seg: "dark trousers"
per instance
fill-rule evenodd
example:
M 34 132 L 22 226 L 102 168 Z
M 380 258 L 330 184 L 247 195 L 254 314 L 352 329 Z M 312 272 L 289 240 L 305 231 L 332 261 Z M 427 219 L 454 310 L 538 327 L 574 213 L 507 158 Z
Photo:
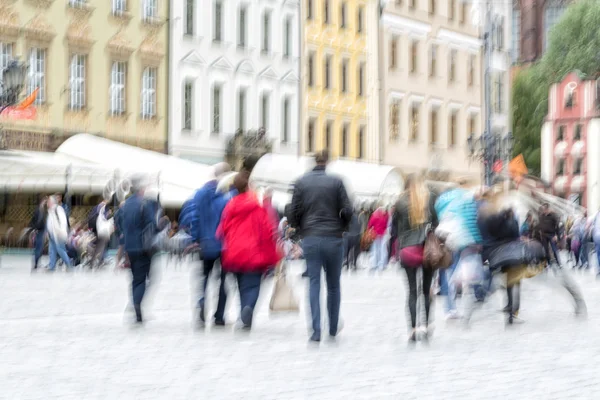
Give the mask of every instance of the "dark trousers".
M 519 283 L 507 288 L 507 293 L 508 303 L 507 307 L 510 314 L 515 315 L 518 313 L 520 306 L 520 283 Z
M 558 250 L 557 243 L 552 240 L 553 236 L 548 236 L 542 235 L 541 242 L 546 252 L 546 260 L 549 266 L 551 262 L 551 253 L 555 260 L 556 264 L 560 266 L 560 262 L 558 256 Z
M 355 235 L 351 236 L 349 235 L 344 238 L 344 257 L 346 261 L 347 268 L 349 269 L 351 268 L 356 269 L 358 256 L 360 253 L 360 236 Z
M 321 322 L 320 299 L 321 277 L 321 270 L 325 270 L 325 275 L 327 287 L 327 307 L 329 322 L 329 332 L 331 336 L 336 336 L 338 329 L 338 325 L 341 296 L 341 286 L 340 281 L 343 258 L 343 241 L 341 238 L 329 237 L 306 237 L 303 241 L 303 250 L 307 265 L 308 274 L 310 279 L 309 293 L 313 332 L 317 336 L 321 336 Z
M 132 278 L 132 297 L 134 306 L 140 306 L 142 302 L 146 289 L 147 281 L 150 277 L 151 256 L 145 253 L 128 253 L 131 266 Z
M 253 272 L 249 273 L 237 273 L 236 275 L 240 297 L 241 308 L 242 310 L 246 307 L 250 307 L 253 311 L 256 306 L 259 297 L 262 278 L 263 274 L 259 272 Z
M 35 249 L 34 250 L 34 268 L 38 268 L 39 261 L 41 258 L 43 253 L 45 234 L 45 230 L 41 230 L 36 232 L 34 242 Z
M 433 277 L 433 269 L 427 268 L 413 268 L 406 267 L 405 270 L 407 275 L 409 288 L 408 304 L 411 320 L 411 325 L 413 329 L 416 328 L 417 311 L 416 308 L 417 301 L 419 294 L 417 288 L 417 281 L 419 269 L 423 271 L 422 275 L 423 277 L 422 288 L 425 305 L 426 326 L 428 326 L 430 306 L 430 290 Z
M 220 279 L 219 294 L 217 308 L 214 316 L 217 321 L 223 321 L 227 297 L 225 286 L 226 280 L 226 274 L 221 267 Z M 211 272 L 214 268 L 217 259 L 203 259 L 203 290 L 200 298 L 198 304 L 199 308 L 205 304 L 205 297 L 207 289 L 209 279 Z

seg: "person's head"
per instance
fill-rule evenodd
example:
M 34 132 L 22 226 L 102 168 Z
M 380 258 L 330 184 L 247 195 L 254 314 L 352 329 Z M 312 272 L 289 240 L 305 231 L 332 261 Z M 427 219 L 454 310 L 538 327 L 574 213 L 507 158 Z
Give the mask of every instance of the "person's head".
M 234 185 L 239 193 L 243 193 L 248 190 L 249 180 L 251 174 L 259 159 L 259 157 L 255 155 L 251 155 L 244 159 L 241 170 L 236 176 L 234 180 Z
M 550 213 L 550 207 L 548 203 L 543 203 L 541 207 L 541 211 L 543 214 L 547 214 Z
M 329 160 L 329 151 L 326 149 L 320 151 L 315 154 L 315 161 L 318 166 L 325 166 L 328 164 Z
M 57 204 L 61 204 L 62 202 L 62 194 L 60 193 L 55 193 L 54 196 L 57 202 Z
M 411 175 L 406 180 L 406 189 L 408 193 L 409 203 L 409 218 L 410 224 L 414 227 L 426 223 L 428 218 L 429 199 L 430 193 L 421 176 L 415 175 Z
M 47 204 L 49 209 L 52 209 L 56 207 L 58 203 L 56 197 L 54 196 L 49 196 Z
M 213 174 L 215 179 L 219 180 L 225 175 L 231 171 L 231 167 L 228 163 L 224 162 L 216 163 L 213 167 Z
M 147 187 L 146 179 L 145 176 L 141 175 L 136 175 L 131 178 L 131 192 L 137 195 L 143 196 Z
M 47 206 L 48 196 L 43 196 L 40 201 L 40 207 L 42 207 Z

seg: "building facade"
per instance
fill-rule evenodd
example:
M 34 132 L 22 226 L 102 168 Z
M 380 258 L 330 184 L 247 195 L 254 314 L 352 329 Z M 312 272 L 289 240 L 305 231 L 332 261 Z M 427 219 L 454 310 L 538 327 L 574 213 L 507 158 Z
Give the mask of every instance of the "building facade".
M 272 151 L 284 153 L 297 153 L 300 109 L 299 83 L 300 43 L 299 4 L 296 0 L 274 1 L 263 0 L 250 2 L 242 0 L 185 0 L 170 2 L 172 19 L 170 46 L 170 66 L 169 153 L 199 162 L 210 164 L 223 160 L 232 139 L 237 131 L 247 136 L 256 136 L 263 129 Z
M 597 156 L 600 152 L 600 81 L 582 79 L 577 72 L 571 72 L 560 82 L 550 87 L 549 100 L 549 112 L 541 132 L 541 176 L 544 181 L 552 183 L 554 194 L 588 208 L 590 215 L 600 210 L 600 160 Z
M 0 5 L 0 61 L 3 69 L 12 60 L 18 57 L 29 64 L 29 69 L 24 96 L 38 89 L 37 97 L 30 114 L 25 119 L 10 112 L 1 114 L 3 145 L 7 148 L 44 151 L 51 151 L 73 134 L 85 132 L 149 149 L 164 152 L 166 148 L 167 91 L 167 68 L 166 57 L 168 4 L 167 0 L 117 0 L 100 2 L 85 0 L 1 0 Z
M 380 100 L 381 140 L 385 149 L 383 161 L 387 164 L 399 167 L 406 173 L 420 172 L 424 170 L 445 171 L 453 175 L 480 177 L 480 161 L 469 159 L 467 139 L 472 133 L 478 136 L 483 132 L 484 110 L 482 106 L 483 93 L 482 48 L 478 29 L 471 21 L 470 3 L 460 1 L 410 0 L 389 2 L 383 8 L 380 31 L 380 72 L 382 87 Z
M 373 0 L 303 0 L 303 21 L 302 76 L 304 96 L 303 117 L 303 134 L 301 153 L 309 154 L 322 149 L 328 149 L 332 158 L 347 158 L 379 162 L 379 148 L 376 124 L 377 114 L 377 47 L 376 42 L 377 2 Z

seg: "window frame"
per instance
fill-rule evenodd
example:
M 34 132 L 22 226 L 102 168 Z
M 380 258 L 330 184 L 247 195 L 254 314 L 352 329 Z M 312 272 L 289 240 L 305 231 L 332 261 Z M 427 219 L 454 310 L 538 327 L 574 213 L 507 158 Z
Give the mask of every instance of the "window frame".
M 142 119 L 147 120 L 155 118 L 157 114 L 157 96 L 158 74 L 158 67 L 145 67 L 142 72 L 141 111 L 141 115 Z

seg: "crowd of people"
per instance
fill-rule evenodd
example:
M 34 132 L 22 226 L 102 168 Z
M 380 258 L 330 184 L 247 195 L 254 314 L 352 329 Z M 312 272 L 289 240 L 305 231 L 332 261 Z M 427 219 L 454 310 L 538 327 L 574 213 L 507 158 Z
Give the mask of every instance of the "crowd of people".
M 129 267 L 132 275 L 131 295 L 136 325 L 144 322 L 142 303 L 151 272 L 152 257 L 169 242 L 177 239 L 179 255 L 196 250 L 201 257 L 203 282 L 197 295 L 197 323 L 204 327 L 210 319 L 215 326 L 224 326 L 228 292 L 225 283 L 228 274 L 236 278 L 240 299 L 239 328 L 250 331 L 263 279 L 281 265 L 281 260 L 305 260 L 311 318 L 310 342 L 318 343 L 322 338 L 321 281 L 324 272 L 327 295 L 327 333 L 334 338 L 340 333 L 341 275 L 343 268 L 356 271 L 361 253 L 367 253 L 366 264 L 373 273 L 384 270 L 391 261 L 398 261 L 405 272 L 407 284 L 407 313 L 410 318 L 409 341 L 427 340 L 431 334 L 429 319 L 433 286 L 439 286 L 442 295 L 446 296 L 445 310 L 447 319 L 469 319 L 471 307 L 464 307 L 465 313 L 458 312 L 457 295 L 462 292 L 463 302 L 483 302 L 495 289 L 492 278 L 505 275 L 507 304 L 504 310 L 510 323 L 519 322 L 520 282 L 549 268 L 562 269 L 559 247 L 568 248 L 579 267 L 587 267 L 590 242 L 600 244 L 600 229 L 595 229 L 596 219 L 588 220 L 587 216 L 563 221 L 546 203 L 535 213 L 531 211 L 520 225 L 515 209 L 501 200 L 507 194 L 493 187 L 475 191 L 465 180 L 440 194 L 417 175 L 408 178 L 404 190 L 393 205 L 380 204 L 376 207 L 354 206 L 341 179 L 326 172 L 329 156 L 326 150 L 315 155 L 316 167 L 295 182 L 291 201 L 281 216 L 272 204 L 272 191 L 266 190 L 261 197 L 252 189 L 248 181 L 259 158 L 252 156 L 245 159 L 241 169 L 230 182 L 222 182 L 232 169 L 227 163 L 214 165 L 214 176 L 183 205 L 178 221 L 172 223 L 162 214 L 159 202 L 145 198 L 146 180 L 142 175 L 131 178 L 132 193 L 112 214 L 105 200 L 95 207 L 85 224 L 71 226 L 60 196 L 56 195 L 43 199 L 30 224 L 35 231 L 34 269 L 38 267 L 45 235 L 49 239 L 50 271 L 54 271 L 59 257 L 69 269 L 87 252 L 93 268 L 101 265 L 110 237 L 115 234 L 119 242 L 118 264 Z M 585 313 L 585 304 L 576 286 L 563 275 L 562 284 L 574 298 L 576 313 Z M 218 301 L 211 317 L 206 296 L 211 274 L 218 278 Z M 422 293 L 424 314 L 418 310 Z

